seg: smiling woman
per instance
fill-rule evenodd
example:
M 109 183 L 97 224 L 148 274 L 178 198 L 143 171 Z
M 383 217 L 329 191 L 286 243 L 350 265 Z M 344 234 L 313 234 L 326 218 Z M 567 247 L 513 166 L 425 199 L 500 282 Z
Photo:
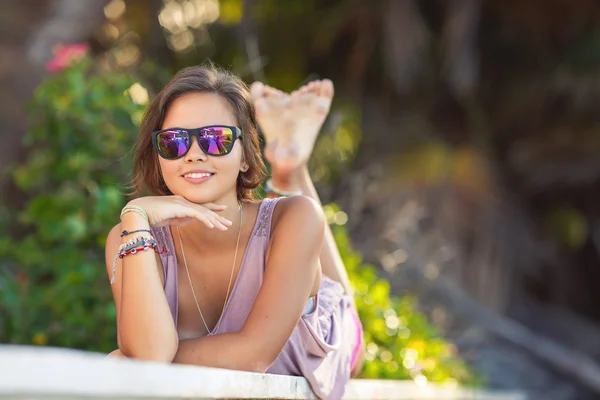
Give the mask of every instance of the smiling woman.
M 127 204 L 121 214 L 121 221 L 107 236 L 106 261 L 117 311 L 119 349 L 110 355 L 306 377 L 317 395 L 326 399 L 340 399 L 354 367 L 361 368 L 357 357 L 362 347 L 362 331 L 349 290 L 344 287 L 348 275 L 332 273 L 331 247 L 325 243 L 326 223 L 318 198 L 299 196 L 258 200 L 252 195 L 264 177 L 265 168 L 260 153 L 253 101 L 248 88 L 240 79 L 211 65 L 188 68 L 178 73 L 154 99 L 144 117 L 134 163 L 134 186 L 138 197 Z
M 172 159 L 195 155 L 195 150 L 202 150 L 203 156 L 207 157 L 214 146 L 227 146 L 227 151 L 219 152 L 212 151 L 211 157 L 237 152 L 233 157 L 223 157 L 219 162 L 236 160 L 243 152 L 244 164 L 249 169 L 236 177 L 236 187 L 240 199 L 253 199 L 252 192 L 262 182 L 265 172 L 264 163 L 261 158 L 253 106 L 248 91 L 243 92 L 243 82 L 219 78 L 215 72 L 207 68 L 191 68 L 183 71 L 167 85 L 163 89 L 149 107 L 142 124 L 140 137 L 134 163 L 134 185 L 137 195 L 148 193 L 159 195 L 170 195 L 174 193 L 166 181 L 173 175 L 161 173 L 160 168 L 177 168 L 178 164 L 167 162 Z M 166 146 L 169 141 L 177 142 L 178 153 L 165 154 L 168 147 L 174 152 L 173 146 Z M 220 128 L 221 140 L 216 141 L 208 135 L 214 133 L 216 128 Z M 241 146 L 236 146 L 237 140 L 243 131 L 245 138 L 240 142 Z M 199 147 L 192 146 L 194 136 Z M 193 125 L 203 121 L 202 125 Z

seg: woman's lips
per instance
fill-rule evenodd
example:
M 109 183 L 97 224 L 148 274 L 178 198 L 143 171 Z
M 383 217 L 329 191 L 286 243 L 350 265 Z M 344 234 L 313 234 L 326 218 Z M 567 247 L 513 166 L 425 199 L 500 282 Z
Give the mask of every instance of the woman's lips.
M 212 173 L 188 173 L 182 176 L 188 182 L 194 184 L 198 184 L 203 183 L 211 179 L 214 174 Z

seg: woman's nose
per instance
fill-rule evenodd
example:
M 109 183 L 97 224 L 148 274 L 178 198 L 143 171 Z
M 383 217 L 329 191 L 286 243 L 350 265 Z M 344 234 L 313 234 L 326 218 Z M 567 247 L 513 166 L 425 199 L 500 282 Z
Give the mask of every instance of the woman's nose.
M 196 137 L 192 135 L 191 142 L 191 146 L 185 157 L 186 162 L 206 161 L 207 160 L 207 156 L 202 150 L 200 147 Z

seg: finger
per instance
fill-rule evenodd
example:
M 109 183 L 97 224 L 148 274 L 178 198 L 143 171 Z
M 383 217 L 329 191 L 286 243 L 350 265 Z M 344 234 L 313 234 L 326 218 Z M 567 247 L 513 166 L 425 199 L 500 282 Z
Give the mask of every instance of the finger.
M 207 227 L 212 228 L 217 227 L 221 230 L 227 230 L 233 223 L 207 207 L 211 207 L 218 211 L 224 210 L 227 206 L 214 203 L 208 203 L 201 205 L 188 202 L 185 199 L 182 207 L 177 216 L 178 217 L 190 217 L 195 218 L 204 223 Z M 180 212 L 183 215 L 179 215 Z
M 210 217 L 202 213 L 198 212 L 196 216 L 197 219 L 202 222 L 208 227 L 210 228 L 214 228 L 215 226 L 212 222 Z
M 223 222 L 219 220 L 224 218 L 220 216 L 209 211 L 203 210 L 205 211 L 199 211 L 198 213 L 200 217 L 198 218 L 202 221 L 210 228 L 216 228 L 220 230 L 227 230 L 228 226 Z M 226 218 L 225 221 L 229 221 Z
M 232 225 L 232 221 L 231 221 L 224 217 L 215 213 L 209 212 L 208 211 L 208 215 L 211 221 L 215 226 L 218 224 L 226 227 L 227 228 Z
M 214 219 L 210 222 L 212 222 L 215 228 L 221 230 L 221 231 L 225 231 L 228 230 L 228 226 L 225 225 L 216 219 Z
M 223 211 L 221 210 L 216 210 L 217 212 L 211 210 L 206 208 L 204 205 L 197 205 L 197 210 L 203 213 L 205 213 L 212 218 L 213 218 L 227 225 L 231 225 L 232 223 L 231 221 L 217 213 L 219 211 Z
M 230 222 L 230 221 L 213 211 L 201 205 L 197 205 L 195 208 L 196 211 L 201 213 L 207 216 L 212 220 L 218 220 L 224 222 Z
M 196 208 L 186 206 L 182 206 L 182 207 L 175 211 L 173 219 L 180 219 L 195 218 L 202 222 L 210 228 L 215 228 L 211 221 L 208 215 L 202 212 L 195 209 Z
M 222 223 L 228 226 L 230 226 L 234 223 L 232 221 L 225 218 L 219 215 L 217 215 L 216 219 L 221 223 Z
M 254 82 L 251 86 L 251 94 L 253 99 L 256 99 L 260 97 L 264 94 L 265 89 L 265 85 L 261 82 L 256 81 L 258 82 Z

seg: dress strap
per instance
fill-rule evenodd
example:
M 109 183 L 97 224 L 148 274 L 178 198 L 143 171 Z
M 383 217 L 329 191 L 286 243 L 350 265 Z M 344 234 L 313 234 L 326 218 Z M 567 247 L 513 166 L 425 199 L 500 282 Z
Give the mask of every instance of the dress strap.
M 258 221 L 254 235 L 266 237 L 268 241 L 270 236 L 272 221 L 272 217 L 275 206 L 280 199 L 281 198 L 265 198 L 261 203 L 259 210 Z

